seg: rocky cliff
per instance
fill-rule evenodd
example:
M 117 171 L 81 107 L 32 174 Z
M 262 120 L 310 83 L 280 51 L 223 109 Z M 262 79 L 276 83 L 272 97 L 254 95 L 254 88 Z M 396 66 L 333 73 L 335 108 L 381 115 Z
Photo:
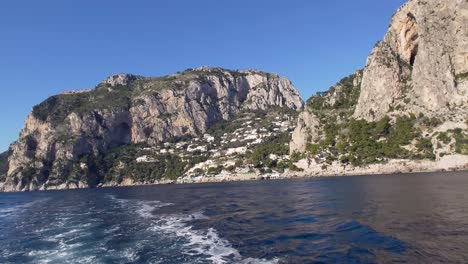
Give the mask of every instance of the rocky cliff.
M 149 78 L 125 74 L 113 75 L 91 90 L 68 92 L 52 97 L 34 107 L 32 113 L 28 115 L 23 129 L 17 142 L 12 144 L 6 166 L 7 172 L 1 187 L 4 191 L 48 189 L 60 186 L 66 188 L 72 182 L 79 186 L 95 186 L 103 182 L 103 177 L 110 167 L 102 166 L 104 156 L 117 148 L 127 145 L 140 145 L 153 146 L 186 137 L 193 137 L 201 135 L 208 129 L 223 120 L 230 120 L 240 113 L 267 110 L 275 107 L 290 109 L 296 111 L 302 109 L 302 101 L 298 93 L 289 80 L 276 75 L 253 70 L 239 71 L 231 71 L 218 68 L 203 67 L 176 74 L 157 78 Z
M 468 155 L 468 0 L 410 0 L 401 7 L 392 18 L 388 31 L 383 40 L 376 44 L 367 60 L 365 68 L 344 79 L 325 93 L 321 93 L 309 99 L 304 111 L 300 113 L 290 146 L 290 152 L 306 153 L 308 164 L 305 169 L 317 168 L 324 171 L 330 167 L 365 166 L 375 163 L 385 163 L 396 159 L 409 160 L 430 160 L 435 162 L 449 155 Z
M 383 41 L 377 44 L 368 59 L 364 72 L 359 100 L 353 117 L 374 121 L 383 117 L 393 108 L 401 107 L 404 111 L 417 113 L 422 112 L 430 116 L 453 112 L 453 108 L 460 107 L 466 110 L 467 104 L 468 83 L 467 79 L 468 67 L 468 1 L 462 0 L 410 0 L 398 10 L 392 18 L 388 32 L 385 36 Z

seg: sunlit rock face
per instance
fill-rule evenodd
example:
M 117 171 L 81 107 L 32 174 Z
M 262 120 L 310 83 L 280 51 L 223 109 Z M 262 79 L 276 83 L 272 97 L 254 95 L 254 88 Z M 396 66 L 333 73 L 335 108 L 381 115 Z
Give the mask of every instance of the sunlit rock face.
M 6 191 L 21 190 L 35 190 L 68 184 L 95 186 L 97 176 L 91 172 L 81 175 L 76 173 L 80 160 L 88 156 L 96 156 L 108 152 L 117 146 L 142 143 L 149 144 L 156 144 L 182 136 L 203 134 L 209 127 L 220 121 L 232 119 L 240 111 L 264 110 L 274 107 L 283 107 L 298 111 L 302 108 L 303 103 L 297 91 L 288 79 L 276 75 L 254 70 L 233 71 L 216 68 L 204 67 L 172 75 L 156 78 L 149 78 L 126 74 L 113 75 L 102 82 L 95 89 L 78 93 L 66 93 L 50 98 L 36 107 L 28 116 L 18 141 L 12 144 L 7 176 L 2 188 Z
M 388 30 L 382 41 L 378 42 L 367 59 L 365 68 L 356 75 L 350 76 L 355 79 L 353 85 L 348 84 L 351 90 L 357 91 L 358 99 L 346 109 L 334 106 L 334 102 L 340 100 L 341 94 L 337 92 L 336 85 L 322 95 L 311 97 L 310 102 L 321 102 L 328 107 L 321 109 L 308 104 L 299 116 L 297 125 L 292 137 L 290 148 L 291 152 L 304 152 L 307 144 L 323 137 L 323 128 L 326 124 L 318 116 L 339 116 L 345 110 L 355 120 L 377 121 L 387 116 L 393 118 L 411 114 L 428 117 L 437 117 L 446 121 L 441 127 L 466 127 L 465 121 L 468 114 L 468 0 L 409 0 L 392 17 Z M 343 85 L 338 83 L 338 87 Z
M 429 115 L 434 115 L 449 111 L 453 107 L 462 105 L 466 108 L 468 85 L 465 77 L 468 71 L 468 1 L 463 1 L 429 0 L 431 1 L 411 0 L 399 9 L 392 19 L 388 32 L 383 41 L 377 44 L 368 59 L 363 78 L 361 94 L 354 117 L 361 118 L 371 121 L 380 119 L 387 113 L 390 108 L 394 108 L 400 104 L 405 104 L 406 112 L 422 112 Z M 409 98 L 410 104 L 403 102 L 404 97 Z

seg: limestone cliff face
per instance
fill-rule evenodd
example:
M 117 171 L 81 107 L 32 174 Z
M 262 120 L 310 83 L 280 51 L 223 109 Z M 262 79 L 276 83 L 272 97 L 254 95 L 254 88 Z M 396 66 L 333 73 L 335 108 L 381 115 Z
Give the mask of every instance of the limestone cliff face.
M 152 78 L 123 74 L 111 76 L 100 84 L 94 90 L 66 93 L 50 98 L 34 108 L 33 112 L 29 114 L 19 138 L 11 147 L 6 178 L 1 187 L 4 191 L 34 190 L 55 187 L 67 184 L 94 186 L 98 183 L 98 175 L 93 175 L 92 170 L 86 175 L 76 174 L 76 166 L 80 166 L 82 171 L 91 162 L 79 162 L 84 158 L 95 157 L 120 145 L 132 143 L 143 143 L 152 144 L 186 135 L 198 135 L 217 122 L 230 119 L 242 110 L 263 110 L 273 107 L 285 107 L 295 110 L 302 109 L 302 101 L 297 91 L 288 79 L 258 71 L 232 71 L 205 67 L 159 78 Z
M 313 141 L 318 139 L 318 132 L 320 128 L 320 121 L 318 117 L 312 112 L 306 109 L 299 114 L 296 129 L 294 130 L 290 144 L 290 153 L 298 152 L 301 153 L 306 151 L 308 141 Z
M 390 109 L 402 96 L 403 86 L 407 84 L 403 82 L 408 76 L 408 67 L 400 66 L 401 61 L 398 56 L 386 42 L 379 42 L 376 46 L 367 60 L 367 65 L 364 70 L 360 96 L 359 98 L 354 117 L 369 120 L 378 120 L 388 113 Z
M 421 114 L 427 117 L 444 117 L 462 124 L 468 115 L 468 0 L 409 0 L 393 16 L 387 33 L 382 41 L 376 44 L 369 57 L 356 86 L 358 97 L 354 106 L 348 109 L 354 119 L 363 119 L 367 121 L 376 121 L 381 119 L 385 116 L 393 117 L 412 113 L 416 115 Z M 325 101 L 331 102 L 339 98 L 339 94 L 334 93 L 334 86 L 330 91 L 321 96 L 308 99 L 316 105 L 309 105 L 300 116 L 290 145 L 291 151 L 304 151 L 307 142 L 314 141 L 323 125 L 318 114 L 327 115 L 331 110 L 336 111 L 334 115 L 339 117 L 339 110 L 335 107 L 324 108 L 316 104 Z
M 362 118 L 370 121 L 379 119 L 388 113 L 390 108 L 405 104 L 406 112 L 421 112 L 431 115 L 435 115 L 450 111 L 455 106 L 461 106 L 466 109 L 468 94 L 468 84 L 465 77 L 468 71 L 468 2 L 464 0 L 411 0 L 401 7 L 393 17 L 388 32 L 383 41 L 377 44 L 368 59 L 363 78 L 361 94 L 354 116 L 356 118 Z M 412 103 L 402 103 L 406 97 Z

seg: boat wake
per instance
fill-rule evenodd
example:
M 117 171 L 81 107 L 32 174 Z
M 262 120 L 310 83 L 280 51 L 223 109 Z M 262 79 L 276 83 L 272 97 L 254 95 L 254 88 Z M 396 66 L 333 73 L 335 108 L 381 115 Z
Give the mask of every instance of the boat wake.
M 181 214 L 163 215 L 155 213 L 160 207 L 173 205 L 169 203 L 164 203 L 157 201 L 137 201 L 113 198 L 128 209 L 133 209 L 139 217 L 152 222 L 148 230 L 170 238 L 181 246 L 181 253 L 189 257 L 195 262 L 201 261 L 219 264 L 226 263 L 238 263 L 242 264 L 259 263 L 278 263 L 277 259 L 270 260 L 250 258 L 244 258 L 231 244 L 228 240 L 222 238 L 214 228 L 202 229 L 196 229 L 192 224 L 193 221 L 208 219 L 202 212 L 196 212 L 189 214 Z
M 9 205 L 5 207 L 0 207 L 0 218 L 4 218 L 11 217 L 15 215 L 19 215 L 23 212 L 29 208 L 41 203 L 45 202 L 49 200 L 48 198 L 43 198 L 45 199 L 40 199 L 26 203 L 20 204 Z

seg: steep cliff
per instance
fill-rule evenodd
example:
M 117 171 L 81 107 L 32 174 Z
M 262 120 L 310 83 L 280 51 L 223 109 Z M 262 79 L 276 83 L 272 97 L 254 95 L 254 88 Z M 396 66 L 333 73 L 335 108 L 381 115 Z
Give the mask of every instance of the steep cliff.
M 327 166 L 362 166 L 374 163 L 384 163 L 394 159 L 413 160 L 439 160 L 448 155 L 468 155 L 468 1 L 460 0 L 410 0 L 398 10 L 392 18 L 388 31 L 383 40 L 376 44 L 369 57 L 364 69 L 344 79 L 326 93 L 321 93 L 309 99 L 304 111 L 300 113 L 290 146 L 290 152 L 307 153 L 310 168 L 314 167 L 311 163 L 322 164 L 316 167 L 326 170 Z M 343 94 L 352 99 L 343 101 Z
M 388 32 L 385 36 L 383 41 L 377 44 L 368 59 L 363 76 L 361 95 L 353 117 L 374 121 L 384 117 L 390 110 L 399 106 L 406 112 L 416 113 L 421 112 L 431 116 L 454 112 L 452 108 L 462 108 L 465 112 L 468 107 L 467 101 L 468 85 L 466 77 L 468 70 L 468 1 L 456 0 L 410 0 L 398 10 L 392 18 Z
M 276 107 L 297 110 L 302 109 L 302 101 L 298 93 L 289 80 L 276 75 L 253 70 L 239 71 L 231 71 L 218 68 L 203 67 L 164 77 L 150 78 L 125 74 L 114 75 L 97 85 L 94 90 L 73 91 L 54 96 L 34 107 L 32 113 L 28 115 L 23 129 L 18 140 L 11 147 L 6 178 L 2 190 L 31 190 L 52 188 L 58 186 L 67 187 L 71 182 L 79 186 L 95 186 L 102 183 L 108 167 L 102 165 L 107 154 L 122 146 L 139 144 L 151 146 L 180 138 L 201 135 L 210 127 L 223 120 L 230 120 L 241 112 L 260 111 Z

